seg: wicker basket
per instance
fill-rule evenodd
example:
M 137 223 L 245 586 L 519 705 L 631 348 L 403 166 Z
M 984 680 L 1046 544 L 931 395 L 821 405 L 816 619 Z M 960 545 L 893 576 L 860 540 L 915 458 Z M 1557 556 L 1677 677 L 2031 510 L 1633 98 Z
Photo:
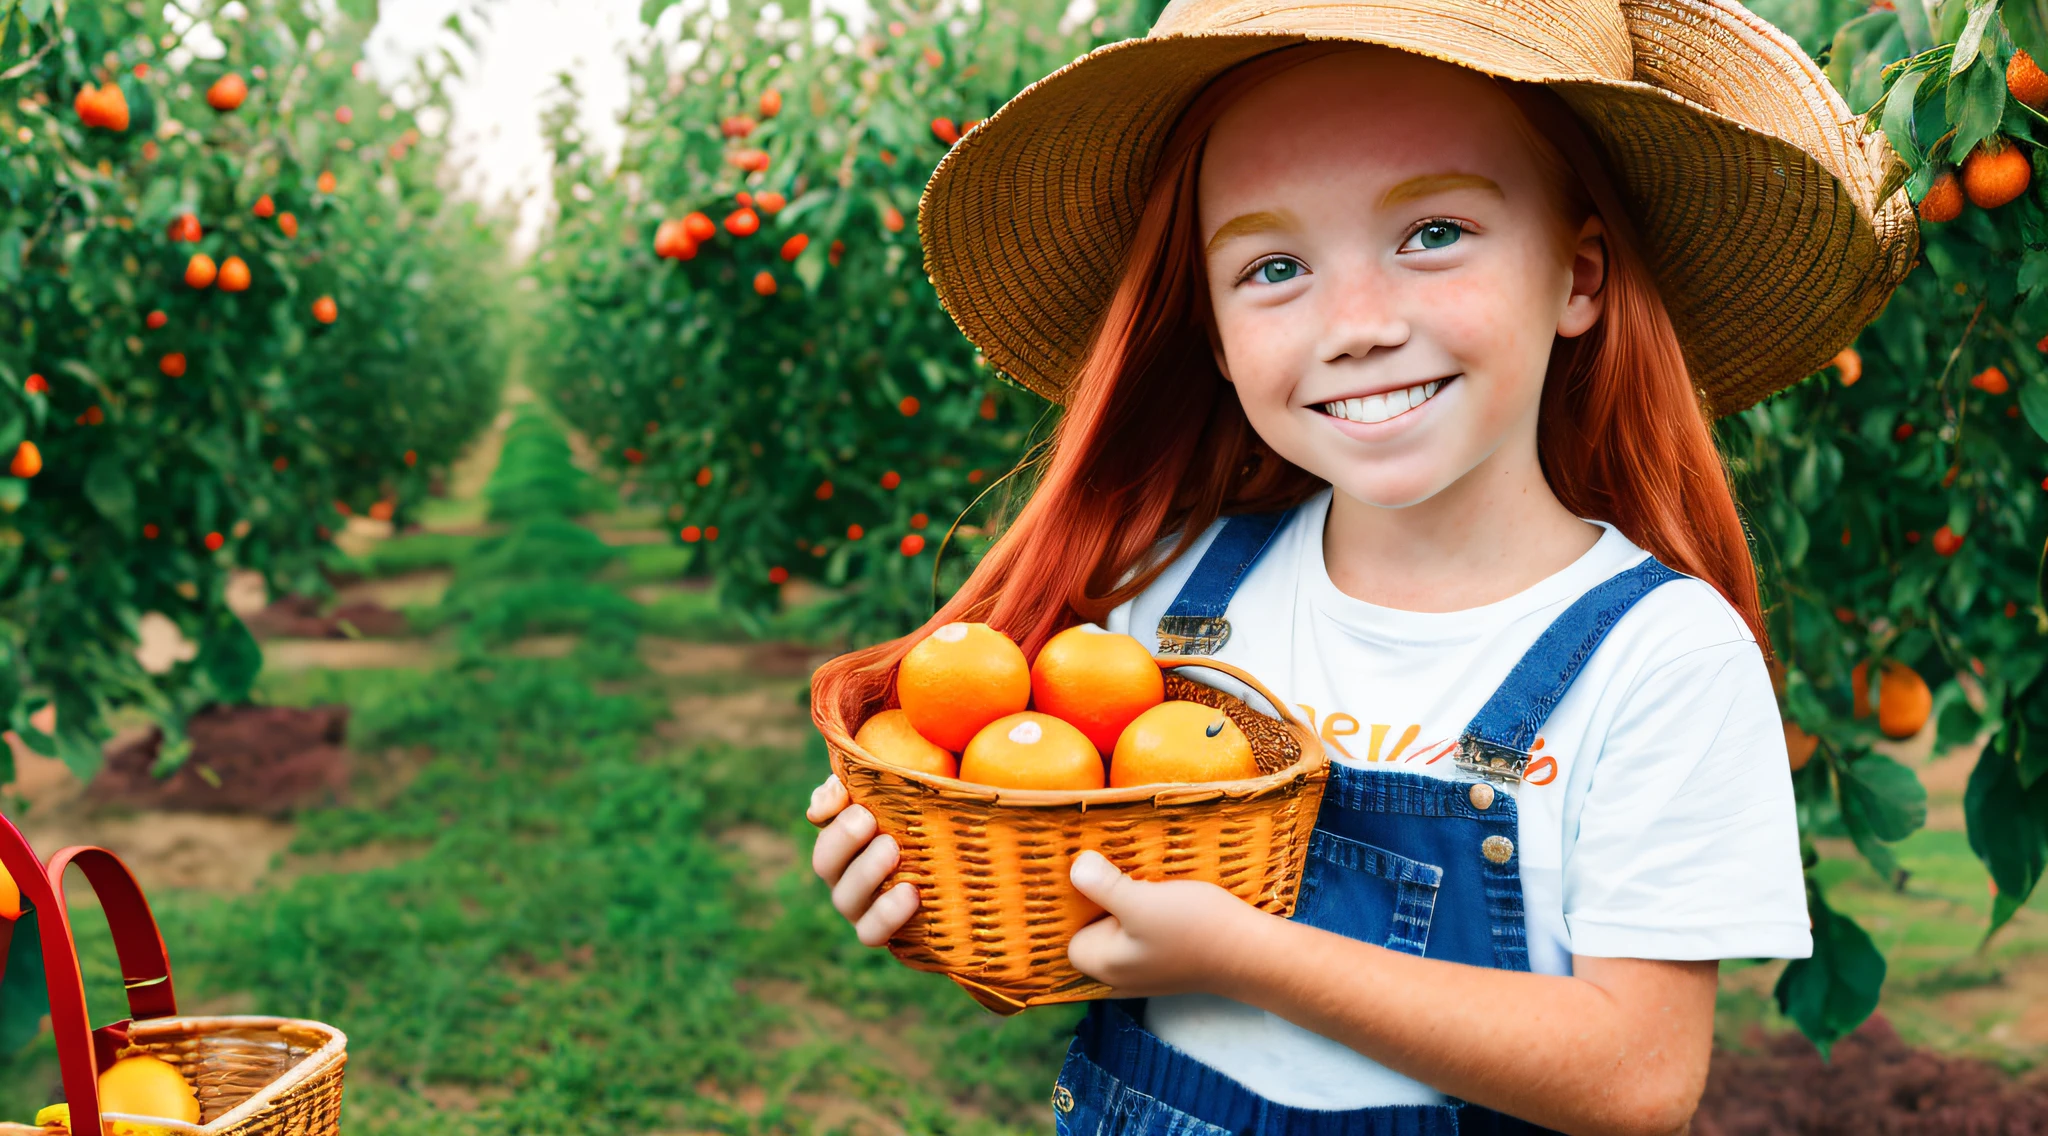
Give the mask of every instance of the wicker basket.
M 1071 937 L 1101 912 L 1072 888 L 1066 874 L 1074 855 L 1093 848 L 1137 879 L 1193 878 L 1216 883 L 1270 914 L 1291 915 L 1328 770 L 1326 756 L 1314 734 L 1252 676 L 1225 663 L 1162 658 L 1167 697 L 1218 707 L 1231 717 L 1251 742 L 1262 775 L 1242 781 L 1072 791 L 1002 790 L 886 765 L 854 743 L 853 734 L 883 703 L 861 704 L 853 686 L 821 677 L 813 694 L 813 716 L 852 801 L 868 808 L 900 847 L 900 863 L 885 887 L 907 879 L 920 890 L 921 909 L 888 946 L 901 961 L 914 968 L 945 973 L 987 1008 L 1004 1015 L 1032 1006 L 1106 997 L 1111 989 L 1073 969 L 1065 954 Z M 1182 668 L 1214 670 L 1238 680 L 1280 712 L 1276 720 L 1236 698 L 1173 672 Z
M 140 888 L 125 865 L 106 849 L 84 846 L 63 849 L 43 864 L 13 824 L 0 816 L 0 860 L 34 909 L 50 999 L 50 1013 L 73 1133 L 101 1132 L 103 1117 L 145 1123 L 161 1131 L 198 1136 L 338 1136 L 347 1040 L 340 1030 L 318 1022 L 259 1016 L 179 1016 L 163 941 Z M 65 870 L 79 867 L 96 894 L 112 930 L 132 1018 L 91 1029 L 64 894 Z M 115 1060 L 133 1053 L 150 1053 L 176 1066 L 194 1090 L 202 1110 L 198 1124 L 100 1111 L 98 1074 Z M 0 918 L 0 964 L 4 964 L 15 921 Z

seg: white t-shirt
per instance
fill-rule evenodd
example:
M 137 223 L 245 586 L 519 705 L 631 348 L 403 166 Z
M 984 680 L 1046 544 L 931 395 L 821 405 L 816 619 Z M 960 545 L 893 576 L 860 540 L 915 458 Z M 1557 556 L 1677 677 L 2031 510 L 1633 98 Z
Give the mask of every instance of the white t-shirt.
M 1791 780 L 1781 720 L 1761 651 L 1738 612 L 1707 583 L 1687 577 L 1654 589 L 1618 621 L 1540 731 L 1527 782 L 1504 789 L 1516 798 L 1530 965 L 1535 972 L 1568 976 L 1574 955 L 1675 960 L 1809 956 L 1811 949 Z M 1327 491 L 1300 508 L 1273 540 L 1231 600 L 1229 640 L 1215 656 L 1255 675 L 1318 731 L 1333 762 L 1452 778 L 1460 776 L 1452 760 L 1427 761 L 1461 732 L 1539 635 L 1580 595 L 1648 555 L 1611 526 L 1579 560 L 1518 595 L 1463 612 L 1421 613 L 1375 606 L 1338 591 L 1324 567 L 1323 535 L 1330 497 Z M 1156 1035 L 1277 1103 L 1320 1110 L 1444 1102 L 1442 1095 L 1335 1042 L 1253 1007 L 1211 995 L 1152 998 L 1145 1021 Z M 1155 647 L 1157 624 L 1221 526 L 1219 522 L 1139 596 L 1110 613 L 1108 627 Z M 1220 674 L 1195 671 L 1188 676 L 1246 695 Z

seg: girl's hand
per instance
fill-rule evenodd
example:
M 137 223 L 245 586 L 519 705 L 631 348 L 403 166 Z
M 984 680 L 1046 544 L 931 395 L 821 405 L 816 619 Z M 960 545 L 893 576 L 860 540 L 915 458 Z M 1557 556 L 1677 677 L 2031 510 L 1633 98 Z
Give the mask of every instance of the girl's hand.
M 899 854 L 895 840 L 887 835 L 878 836 L 874 815 L 862 806 L 850 806 L 846 789 L 836 776 L 830 776 L 813 793 L 807 816 L 812 824 L 823 826 L 813 847 L 813 869 L 830 887 L 834 908 L 853 925 L 860 941 L 867 946 L 883 946 L 918 910 L 919 898 L 915 887 L 906 881 L 878 896 L 876 891 L 898 862 Z
M 1097 852 L 1087 851 L 1074 859 L 1069 877 L 1079 892 L 1105 909 L 1105 915 L 1078 932 L 1069 944 L 1069 958 L 1078 970 L 1113 987 L 1119 996 L 1139 997 L 1198 991 L 1220 993 L 1228 983 L 1232 954 L 1245 948 L 1243 935 L 1260 917 L 1258 910 L 1217 885 L 1193 880 L 1143 882 L 1130 879 Z

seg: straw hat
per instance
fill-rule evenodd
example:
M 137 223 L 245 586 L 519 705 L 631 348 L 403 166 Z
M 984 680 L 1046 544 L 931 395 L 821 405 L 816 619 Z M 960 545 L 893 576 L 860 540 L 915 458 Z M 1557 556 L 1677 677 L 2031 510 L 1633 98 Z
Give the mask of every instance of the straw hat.
M 1795 42 L 1733 0 L 1174 0 L 1147 37 L 1103 46 L 1028 88 L 961 140 L 939 165 L 924 193 L 919 219 L 928 272 L 946 309 L 995 367 L 1053 401 L 1062 401 L 1118 276 L 1160 152 L 1180 112 L 1208 82 L 1237 63 L 1296 42 L 1339 40 L 1378 44 L 1426 55 L 1508 79 L 1549 84 L 1582 118 L 1630 208 L 1705 406 L 1720 414 L 1742 409 L 1819 369 L 1872 318 L 1915 260 L 1917 231 L 1901 168 L 1879 133 L 1868 133 Z

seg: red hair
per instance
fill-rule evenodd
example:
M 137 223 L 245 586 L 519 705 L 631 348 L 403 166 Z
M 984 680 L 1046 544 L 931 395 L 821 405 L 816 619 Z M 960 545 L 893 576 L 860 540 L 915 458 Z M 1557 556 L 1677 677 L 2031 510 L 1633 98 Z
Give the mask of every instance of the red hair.
M 1078 622 L 1096 621 L 1143 590 L 1221 515 L 1290 508 L 1328 485 L 1278 456 L 1255 434 L 1212 356 L 1195 193 L 1201 154 L 1212 124 L 1244 92 L 1299 63 L 1360 45 L 1316 44 L 1283 49 L 1243 63 L 1212 82 L 1185 110 L 1163 150 L 1120 279 L 1070 387 L 1070 403 L 1037 467 L 1037 486 L 967 581 L 917 633 L 835 659 L 818 673 L 819 685 L 853 706 L 886 698 L 897 661 L 933 628 L 959 619 L 986 622 L 1016 639 L 1030 658 L 1051 635 Z M 1589 214 L 1603 219 L 1607 255 L 1604 315 L 1590 331 L 1554 345 L 1539 410 L 1538 447 L 1542 469 L 1556 497 L 1576 515 L 1607 521 L 1667 565 L 1710 583 L 1738 610 L 1768 653 L 1768 639 L 1744 530 L 1706 412 L 1690 381 L 1680 345 L 1618 194 L 1576 115 L 1546 86 L 1499 81 L 1523 117 L 1573 235 Z M 1167 535 L 1177 539 L 1163 557 L 1153 551 Z

